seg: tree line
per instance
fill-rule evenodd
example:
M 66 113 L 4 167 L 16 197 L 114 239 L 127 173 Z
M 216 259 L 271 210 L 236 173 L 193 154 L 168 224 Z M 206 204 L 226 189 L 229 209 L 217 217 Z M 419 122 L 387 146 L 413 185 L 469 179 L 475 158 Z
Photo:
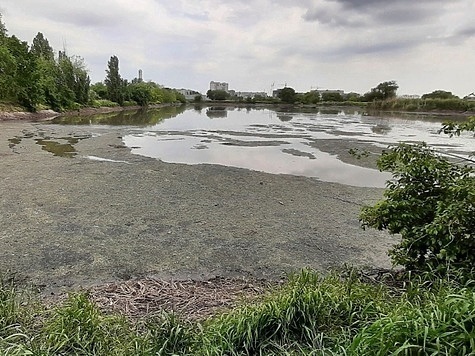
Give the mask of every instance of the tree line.
M 13 35 L 9 36 L 0 14 L 0 102 L 18 104 L 31 111 L 49 108 L 58 111 L 77 109 L 84 106 L 146 105 L 160 103 L 184 102 L 185 98 L 175 90 L 163 87 L 153 82 L 146 82 L 136 78 L 129 82 L 119 74 L 119 60 L 117 56 L 112 56 L 109 61 L 104 81 L 92 84 L 86 64 L 82 57 L 75 55 L 69 55 L 65 49 L 59 51 L 56 55 L 47 38 L 40 32 L 33 39 L 31 45 Z
M 423 95 L 419 98 L 412 98 L 398 97 L 397 94 L 398 85 L 396 81 L 393 80 L 380 83 L 369 91 L 362 95 L 354 92 L 346 93 L 342 91 L 332 90 L 322 90 L 324 91 L 313 90 L 303 93 L 297 93 L 293 87 L 287 87 L 276 90 L 273 97 L 263 97 L 257 95 L 251 98 L 243 98 L 231 95 L 230 93 L 223 90 L 208 90 L 207 97 L 212 100 L 222 101 L 225 100 L 250 103 L 272 103 L 276 104 L 281 103 L 301 105 L 351 105 L 364 106 L 369 109 L 382 110 L 415 111 L 449 110 L 456 111 L 475 111 L 475 101 L 471 100 L 462 99 L 449 91 L 441 90 L 437 90 Z

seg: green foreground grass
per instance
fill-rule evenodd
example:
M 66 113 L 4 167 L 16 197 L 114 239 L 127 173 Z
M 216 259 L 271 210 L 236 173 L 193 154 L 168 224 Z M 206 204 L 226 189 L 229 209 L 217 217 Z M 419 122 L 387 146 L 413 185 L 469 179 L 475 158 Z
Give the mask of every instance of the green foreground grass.
M 405 277 L 395 288 L 393 283 L 377 282 L 362 278 L 360 272 L 352 270 L 322 276 L 312 271 L 304 270 L 290 278 L 286 284 L 274 289 L 254 302 L 249 302 L 205 320 L 187 320 L 172 313 L 162 313 L 137 320 L 130 320 L 121 315 L 102 312 L 84 293 L 71 294 L 64 302 L 49 308 L 10 283 L 3 282 L 0 288 L 0 354 L 5 355 L 391 355 L 423 355 L 428 354 L 475 355 L 475 290 L 472 282 L 461 284 L 445 279 L 428 282 L 419 277 Z

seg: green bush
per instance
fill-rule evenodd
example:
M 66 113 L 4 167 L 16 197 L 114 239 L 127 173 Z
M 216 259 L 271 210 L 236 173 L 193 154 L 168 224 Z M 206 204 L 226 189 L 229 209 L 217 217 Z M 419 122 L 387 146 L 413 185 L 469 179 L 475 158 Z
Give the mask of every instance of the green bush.
M 424 144 L 418 145 L 401 144 L 384 152 L 378 163 L 380 169 L 392 173 L 393 178 L 387 182 L 387 188 L 384 194 L 384 199 L 373 206 L 363 208 L 360 218 L 363 225 L 401 235 L 401 241 L 390 252 L 393 262 L 409 269 L 437 271 L 443 273 L 453 268 L 471 270 L 475 263 L 475 191 L 475 179 L 473 167 L 454 164 L 447 159 L 437 154 Z
M 130 100 L 128 101 L 124 101 L 122 106 L 125 107 L 129 107 L 136 106 L 138 105 L 136 101 Z
M 99 99 L 101 100 L 93 100 L 92 106 L 96 108 L 103 107 L 117 107 L 120 105 L 117 103 L 113 102 L 109 100 L 103 99 Z

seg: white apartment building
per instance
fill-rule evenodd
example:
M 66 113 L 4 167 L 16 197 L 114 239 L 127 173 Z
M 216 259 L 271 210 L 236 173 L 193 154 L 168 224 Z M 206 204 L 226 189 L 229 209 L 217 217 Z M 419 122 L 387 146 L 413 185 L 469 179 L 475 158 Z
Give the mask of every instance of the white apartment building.
M 217 90 L 222 90 L 228 92 L 229 90 L 229 84 L 225 82 L 219 82 L 211 81 L 210 84 L 210 90 L 214 91 Z

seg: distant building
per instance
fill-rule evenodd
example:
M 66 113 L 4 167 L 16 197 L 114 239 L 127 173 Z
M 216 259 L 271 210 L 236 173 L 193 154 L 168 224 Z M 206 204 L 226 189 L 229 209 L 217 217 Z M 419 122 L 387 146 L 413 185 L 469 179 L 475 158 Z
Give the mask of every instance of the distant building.
M 471 93 L 469 94 L 463 98 L 464 100 L 471 101 L 475 101 L 475 93 Z
M 222 90 L 228 92 L 229 90 L 229 84 L 225 82 L 219 82 L 211 81 L 210 84 L 210 90 L 214 91 L 218 90 Z
M 411 94 L 409 95 L 403 95 L 399 96 L 399 98 L 406 99 L 419 99 L 421 98 L 420 95 L 415 94 Z
M 314 91 L 320 94 L 320 97 L 323 94 L 339 94 L 343 96 L 344 95 L 344 91 L 342 90 L 332 90 L 327 89 L 323 90 L 316 90 Z
M 251 98 L 251 99 L 257 97 L 255 96 L 265 97 L 263 98 L 267 97 L 267 93 L 263 92 L 235 92 L 235 96 L 240 97 L 244 99 Z
M 273 98 L 277 98 L 278 97 L 280 92 L 281 92 L 282 88 L 281 89 L 277 89 L 272 91 L 272 96 Z
M 178 92 L 184 96 L 187 101 L 192 101 L 194 100 L 196 96 L 203 96 L 202 94 L 196 91 L 188 89 L 178 89 L 177 92 Z

